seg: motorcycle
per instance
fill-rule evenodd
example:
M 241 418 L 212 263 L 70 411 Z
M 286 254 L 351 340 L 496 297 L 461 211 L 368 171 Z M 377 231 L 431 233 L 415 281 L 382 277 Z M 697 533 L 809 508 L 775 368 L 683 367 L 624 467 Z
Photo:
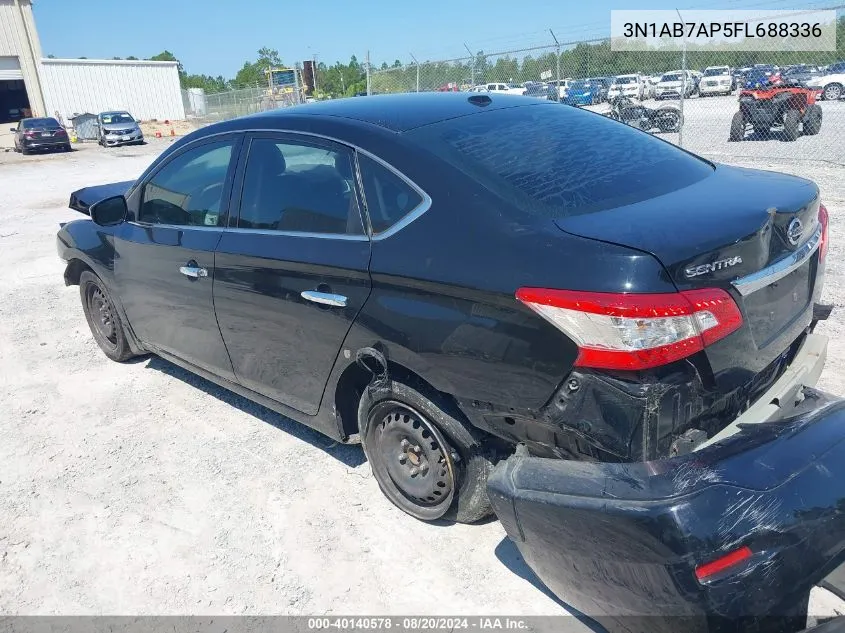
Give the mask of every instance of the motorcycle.
M 619 96 L 610 100 L 611 110 L 606 116 L 644 131 L 650 131 L 655 128 L 661 132 L 667 133 L 672 132 L 678 132 L 682 123 L 682 115 L 680 109 L 673 105 L 665 105 L 655 109 L 636 104 L 626 96 Z

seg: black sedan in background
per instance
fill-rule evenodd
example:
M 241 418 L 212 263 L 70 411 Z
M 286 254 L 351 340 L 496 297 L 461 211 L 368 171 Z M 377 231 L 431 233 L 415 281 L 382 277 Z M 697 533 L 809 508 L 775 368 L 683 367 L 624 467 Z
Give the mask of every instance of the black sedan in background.
M 37 151 L 48 150 L 56 150 L 71 151 L 70 139 L 66 131 L 55 118 L 49 117 L 27 118 L 21 120 L 16 128 L 10 130 L 15 133 L 14 140 L 14 150 L 26 154 Z
M 361 442 L 381 490 L 397 506 L 418 519 L 476 521 L 495 508 L 508 533 L 550 586 L 560 588 L 577 575 L 591 612 L 618 604 L 633 610 L 690 603 L 733 617 L 745 609 L 739 585 L 722 582 L 739 573 L 757 608 L 784 609 L 785 590 L 774 589 L 794 558 L 807 567 L 845 551 L 836 503 L 845 496 L 845 478 L 831 478 L 819 492 L 814 460 L 837 475 L 843 414 L 810 389 L 824 364 L 827 339 L 812 330 L 830 312 L 818 305 L 828 242 L 828 216 L 814 183 L 796 177 L 711 163 L 638 130 L 594 113 L 518 96 L 456 93 L 424 93 L 329 101 L 263 113 L 203 127 L 171 145 L 135 182 L 89 187 L 72 193 L 70 206 L 91 216 L 64 225 L 56 236 L 67 285 L 78 285 L 85 317 L 102 352 L 116 361 L 151 352 L 344 442 Z M 746 504 L 766 515 L 763 536 L 746 522 L 724 523 L 720 519 Z M 802 529 L 799 497 L 778 498 L 783 481 L 815 505 L 811 529 Z M 776 432 L 770 423 L 799 414 L 803 421 Z M 598 578 L 618 582 L 608 597 L 601 595 Z M 636 589 L 648 577 L 652 589 Z

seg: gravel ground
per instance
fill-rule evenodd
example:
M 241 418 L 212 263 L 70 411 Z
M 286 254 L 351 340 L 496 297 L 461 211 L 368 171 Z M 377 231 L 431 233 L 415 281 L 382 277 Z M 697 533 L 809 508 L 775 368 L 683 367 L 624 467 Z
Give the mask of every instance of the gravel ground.
M 567 607 L 549 595 L 527 568 L 497 522 L 473 526 L 435 526 L 412 520 L 395 508 L 380 494 L 359 447 L 343 446 L 156 358 L 121 365 L 108 361 L 94 343 L 83 316 L 76 287 L 65 288 L 54 242 L 58 223 L 80 217 L 66 208 L 69 192 L 81 186 L 135 178 L 169 142 L 165 139 L 144 146 L 109 150 L 87 145 L 72 153 L 29 157 L 0 153 L 0 249 L 7 272 L 0 280 L 0 518 L 0 614 L 480 614 L 563 615 Z M 820 184 L 833 221 L 825 297 L 841 308 L 820 329 L 833 338 L 821 387 L 841 392 L 845 368 L 844 258 L 845 254 L 845 168 L 827 163 L 743 159 L 740 164 L 781 170 L 812 177 Z M 813 596 L 813 612 L 822 615 L 845 610 L 831 595 L 819 590 Z M 589 630 L 582 622 L 569 618 L 565 630 Z

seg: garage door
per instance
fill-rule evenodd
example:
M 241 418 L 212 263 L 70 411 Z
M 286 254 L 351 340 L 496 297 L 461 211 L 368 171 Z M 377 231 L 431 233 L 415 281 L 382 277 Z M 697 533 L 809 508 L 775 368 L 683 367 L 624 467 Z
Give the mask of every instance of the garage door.
M 0 80 L 23 80 L 23 75 L 20 66 L 18 57 L 0 57 Z

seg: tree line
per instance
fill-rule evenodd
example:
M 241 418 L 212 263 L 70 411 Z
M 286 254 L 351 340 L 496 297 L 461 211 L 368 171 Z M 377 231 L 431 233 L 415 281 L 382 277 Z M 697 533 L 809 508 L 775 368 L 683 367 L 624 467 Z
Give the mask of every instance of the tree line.
M 200 88 L 209 94 L 241 89 L 266 86 L 268 80 L 265 71 L 268 67 L 286 67 L 277 51 L 268 47 L 263 47 L 257 51 L 256 61 L 246 61 L 233 78 L 227 79 L 220 75 L 214 77 L 209 75 L 188 73 L 174 54 L 167 50 L 149 59 L 157 61 L 175 61 L 178 65 L 180 84 L 183 89 L 192 88 Z M 366 69 L 353 55 L 348 63 L 336 62 L 330 66 L 320 61 L 316 68 L 317 96 L 329 96 L 333 97 L 350 96 L 366 91 Z
M 419 90 L 424 91 L 434 90 L 449 83 L 468 85 L 490 82 L 509 82 L 518 83 L 541 80 L 545 71 L 551 79 L 557 77 L 559 62 L 560 78 L 604 77 L 635 73 L 654 75 L 680 69 L 682 65 L 683 52 L 680 46 L 673 49 L 622 51 L 612 51 L 610 41 L 581 43 L 560 53 L 559 57 L 551 46 L 549 51 L 525 55 L 522 59 L 508 55 L 477 53 L 474 58 L 448 61 L 429 61 L 419 64 Z M 796 64 L 824 65 L 845 60 L 845 18 L 840 18 L 837 22 L 837 51 L 732 51 L 710 46 L 707 50 L 690 50 L 686 52 L 686 68 L 693 70 L 702 70 L 709 66 L 747 67 L 759 63 L 775 64 L 780 66 Z M 398 63 L 393 69 L 385 64 L 371 75 L 372 91 L 380 93 L 416 91 L 418 74 L 416 65 Z
M 555 79 L 559 66 L 561 78 L 582 78 L 637 73 L 655 75 L 681 68 L 682 54 L 680 47 L 673 49 L 625 51 L 612 51 L 609 41 L 581 43 L 558 54 L 554 49 L 517 58 L 506 54 L 488 54 L 479 50 L 474 57 L 460 60 L 422 62 L 418 71 L 416 65 L 403 63 L 397 59 L 391 64 L 384 62 L 371 68 L 371 90 L 376 93 L 416 91 L 419 75 L 419 91 L 431 91 L 450 83 L 469 85 L 491 81 L 519 83 L 541 79 L 544 73 Z M 804 63 L 822 65 L 845 60 L 845 16 L 837 20 L 837 50 L 824 52 L 796 51 L 749 52 L 721 50 L 717 48 L 686 51 L 686 68 L 700 70 L 708 66 L 726 65 L 737 68 L 760 63 L 783 65 Z M 175 55 L 167 49 L 149 60 L 177 62 L 181 88 L 201 88 L 208 94 L 267 85 L 265 69 L 269 67 L 284 67 L 278 51 L 267 47 L 261 47 L 254 61 L 246 61 L 233 78 L 188 73 Z M 336 62 L 330 66 L 321 61 L 316 67 L 317 98 L 352 96 L 366 91 L 366 68 L 353 54 L 348 63 Z

